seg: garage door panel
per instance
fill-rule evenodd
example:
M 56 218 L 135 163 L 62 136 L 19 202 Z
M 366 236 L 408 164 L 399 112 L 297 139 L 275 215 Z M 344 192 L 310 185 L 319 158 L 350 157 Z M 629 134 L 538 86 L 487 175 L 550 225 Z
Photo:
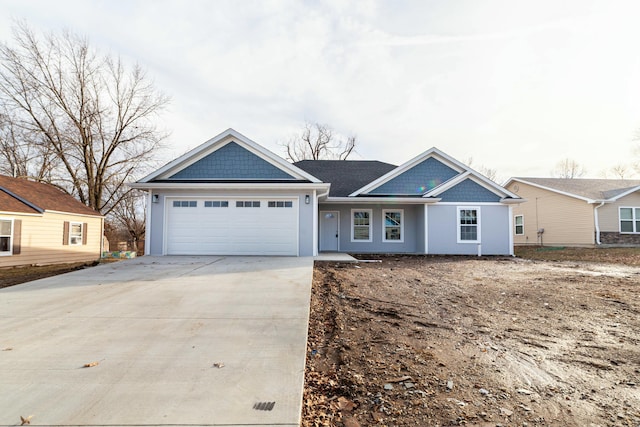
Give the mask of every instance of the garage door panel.
M 217 200 L 212 198 L 205 199 L 188 199 L 192 201 L 197 200 L 197 207 L 174 207 L 171 200 L 168 204 L 166 234 L 166 253 L 192 255 L 202 254 L 257 255 L 297 255 L 298 241 L 298 212 L 297 199 L 257 199 L 253 198 L 223 199 L 228 202 L 228 207 L 205 207 L 204 200 Z M 260 207 L 243 207 L 236 207 L 236 201 L 245 202 L 260 201 Z M 290 202 L 286 208 L 281 202 L 279 207 L 270 207 L 268 202 L 273 200 Z

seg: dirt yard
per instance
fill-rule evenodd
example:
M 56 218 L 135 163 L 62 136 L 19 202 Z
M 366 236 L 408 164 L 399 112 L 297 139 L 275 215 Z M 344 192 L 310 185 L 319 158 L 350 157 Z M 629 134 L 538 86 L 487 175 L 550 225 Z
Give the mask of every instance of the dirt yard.
M 611 258 L 608 264 L 579 261 L 545 261 L 511 258 L 404 257 L 379 258 L 380 262 L 352 264 L 315 263 L 302 426 L 592 426 L 640 426 L 640 267 L 626 258 Z
M 378 261 L 355 264 L 316 263 L 312 296 L 303 416 L 303 426 L 587 426 L 640 426 L 640 249 L 592 249 L 526 248 L 516 253 L 523 258 L 407 257 L 377 257 Z M 0 288 L 85 267 L 81 265 L 0 269 Z

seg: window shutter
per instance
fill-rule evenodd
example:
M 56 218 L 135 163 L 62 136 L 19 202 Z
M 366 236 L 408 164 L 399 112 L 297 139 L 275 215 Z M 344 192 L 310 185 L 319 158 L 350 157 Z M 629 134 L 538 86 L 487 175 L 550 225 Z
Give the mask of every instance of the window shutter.
M 20 254 L 21 250 L 21 220 L 17 219 L 16 218 L 13 222 L 13 237 L 12 246 L 13 244 L 12 253 L 13 255 L 17 255 Z
M 86 245 L 87 243 L 87 223 L 83 223 L 82 230 L 82 245 Z
M 70 225 L 68 221 L 66 221 L 64 222 L 63 231 L 63 240 L 62 244 L 64 245 L 68 245 L 69 243 L 69 231 Z

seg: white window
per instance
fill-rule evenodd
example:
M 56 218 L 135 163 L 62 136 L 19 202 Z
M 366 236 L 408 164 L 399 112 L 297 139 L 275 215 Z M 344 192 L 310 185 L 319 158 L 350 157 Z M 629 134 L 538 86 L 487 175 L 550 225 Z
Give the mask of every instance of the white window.
M 71 222 L 69 229 L 69 245 L 82 245 L 83 241 L 83 223 L 75 223 Z
M 620 207 L 619 209 L 620 229 L 620 233 L 640 233 L 640 208 L 636 207 Z
M 362 210 L 355 209 L 351 211 L 351 242 L 372 242 L 372 231 L 371 227 L 372 223 L 372 210 L 368 209 Z
M 12 220 L 0 220 L 0 256 L 5 255 L 12 255 L 13 227 Z
M 515 227 L 515 235 L 524 235 L 524 219 L 523 215 L 516 215 L 514 219 Z
M 480 234 L 480 207 L 458 207 L 457 212 L 457 217 L 458 225 L 457 229 L 458 239 L 458 243 L 478 243 L 481 241 Z
M 403 242 L 404 237 L 403 226 L 403 210 L 383 210 L 383 242 Z

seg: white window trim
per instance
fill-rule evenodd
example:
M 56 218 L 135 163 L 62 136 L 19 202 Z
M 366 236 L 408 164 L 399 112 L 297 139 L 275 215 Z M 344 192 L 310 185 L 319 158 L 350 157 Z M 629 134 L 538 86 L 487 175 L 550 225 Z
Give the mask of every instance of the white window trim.
M 0 220 L 5 221 L 10 221 L 11 225 L 9 245 L 9 250 L 7 251 L 0 251 L 0 256 L 11 256 L 13 255 L 14 233 L 14 219 L 0 218 Z
M 372 209 L 351 209 L 351 243 L 364 243 L 373 241 L 372 237 L 373 231 L 372 225 L 373 221 L 373 213 Z M 354 239 L 354 212 L 369 212 L 369 240 L 358 239 Z
M 382 241 L 386 243 L 404 243 L 404 224 L 405 220 L 404 213 L 404 209 L 382 209 Z M 385 222 L 387 212 L 399 212 L 401 216 L 400 217 L 400 240 L 386 240 L 386 226 Z
M 457 243 L 464 244 L 476 244 L 481 243 L 481 211 L 479 206 L 458 206 L 457 209 L 456 227 L 457 233 Z M 477 214 L 477 225 L 476 223 L 477 231 L 477 240 L 461 240 L 461 228 L 462 224 L 460 222 L 461 218 L 461 214 L 460 214 L 462 210 L 476 210 Z
M 83 244 L 84 234 L 85 230 L 84 229 L 83 223 L 79 222 L 69 222 L 69 229 L 68 244 L 71 246 L 80 246 Z M 72 229 L 74 225 L 79 225 L 81 231 L 78 243 L 72 243 Z
M 514 234 L 519 236 L 525 234 L 524 231 L 524 214 L 514 215 Z M 517 219 L 519 217 L 523 218 L 522 219 L 522 225 L 521 223 L 522 228 L 522 232 L 520 233 L 517 232 L 517 226 L 518 228 Z
M 635 213 L 636 209 L 640 209 L 640 206 L 619 206 L 618 218 L 619 234 L 640 234 L 640 230 L 637 229 L 636 224 L 637 221 L 640 221 L 640 218 L 636 217 Z M 632 213 L 632 220 L 631 218 L 633 228 L 637 231 L 630 232 L 626 231 L 622 231 L 622 225 L 621 210 L 623 209 L 631 209 Z M 628 219 L 624 221 L 629 221 Z

